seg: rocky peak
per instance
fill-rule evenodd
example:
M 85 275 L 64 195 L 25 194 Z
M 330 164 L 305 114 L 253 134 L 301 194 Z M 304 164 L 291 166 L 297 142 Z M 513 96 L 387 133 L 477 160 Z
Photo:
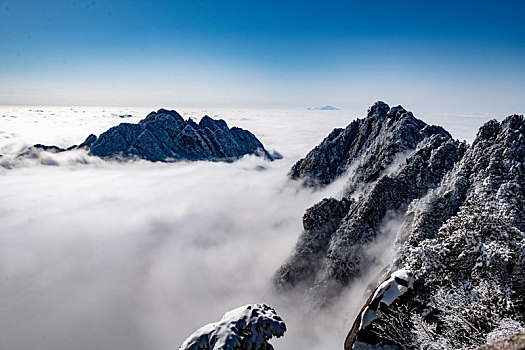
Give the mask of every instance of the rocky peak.
M 390 118 L 398 119 L 407 112 L 402 106 L 398 105 L 398 106 L 390 108 L 387 113 L 387 116 Z M 412 112 L 408 112 L 410 116 L 412 116 Z
M 139 122 L 139 124 L 144 124 L 152 122 L 165 122 L 167 123 L 171 122 L 176 123 L 182 123 L 185 121 L 180 114 L 174 110 L 168 110 L 161 108 L 156 112 L 152 112 L 147 115 L 144 119 Z
M 387 104 L 381 101 L 377 101 L 370 107 L 369 108 L 367 112 L 367 117 L 371 117 L 375 116 L 378 120 L 384 120 L 390 108 Z
M 94 141 L 89 148 L 90 154 L 102 157 L 119 157 L 124 158 L 137 157 L 153 161 L 200 160 L 216 160 L 231 161 L 239 158 L 247 154 L 262 155 L 268 159 L 273 160 L 272 156 L 266 151 L 260 141 L 251 132 L 237 128 L 229 129 L 226 123 L 222 120 L 214 120 L 207 116 L 203 117 L 199 124 L 191 119 L 185 120 L 174 110 L 160 109 L 156 112 L 152 112 L 137 124 L 123 123 L 115 127 L 111 128 Z
M 356 119 L 345 128 L 334 129 L 322 142 L 294 165 L 290 172 L 290 178 L 297 180 L 302 180 L 306 186 L 325 186 L 343 174 L 353 179 L 352 183 L 356 185 L 375 181 L 381 173 L 397 160 L 416 148 L 423 139 L 435 134 L 440 134 L 451 139 L 450 134 L 440 127 L 428 125 L 415 117 L 400 106 L 391 108 L 383 102 L 377 102 L 369 108 L 367 117 L 363 119 Z M 347 188 L 348 193 L 356 190 L 356 186 L 350 184 Z
M 466 145 L 455 140 L 441 127 L 428 125 L 399 106 L 391 109 L 384 102 L 377 102 L 370 108 L 367 118 L 355 120 L 344 129 L 336 129 L 304 158 L 294 165 L 290 173 L 291 179 L 302 179 L 307 186 L 317 186 L 326 184 L 341 176 L 347 177 L 343 199 L 319 203 L 307 211 L 306 217 L 312 216 L 319 221 L 317 225 L 304 221 L 304 230 L 291 257 L 276 273 L 275 282 L 280 289 L 285 290 L 299 284 L 309 283 L 315 303 L 322 305 L 328 302 L 355 278 L 361 275 L 374 258 L 367 255 L 367 250 L 384 231 L 385 222 L 394 216 L 402 215 L 414 199 L 420 198 L 439 184 L 444 175 L 464 156 Z M 321 209 L 329 204 L 334 208 L 327 212 Z M 315 227 L 324 227 L 321 236 Z
M 200 123 L 199 121 L 199 126 L 203 128 L 207 127 L 211 130 L 223 130 L 227 131 L 228 129 L 227 123 L 223 120 L 221 119 L 215 120 L 206 115 L 201 119 Z

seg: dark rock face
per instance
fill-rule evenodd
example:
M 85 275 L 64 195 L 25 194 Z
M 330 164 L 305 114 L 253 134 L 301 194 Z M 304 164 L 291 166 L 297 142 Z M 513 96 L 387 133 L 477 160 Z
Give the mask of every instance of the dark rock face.
M 96 142 L 97 138 L 97 136 L 93 134 L 90 134 L 83 143 L 82 143 L 77 147 L 79 148 L 83 148 L 87 149 L 91 148 L 94 143 Z
M 405 269 L 413 272 L 415 281 L 412 291 L 401 296 L 377 319 L 365 327 L 357 319 L 344 349 L 366 345 L 388 345 L 405 349 L 433 348 L 450 349 L 472 348 L 524 330 L 525 248 L 525 122 L 523 116 L 513 115 L 501 122 L 491 121 L 480 128 L 475 141 L 451 172 L 445 175 L 440 185 L 419 200 L 412 202 L 398 233 L 398 253 L 389 270 Z
M 122 159 L 138 157 L 146 160 L 167 162 L 181 160 L 191 160 L 232 161 L 249 154 L 262 156 L 270 160 L 283 158 L 277 151 L 272 154 L 268 153 L 260 141 L 249 131 L 235 127 L 229 128 L 224 120 L 215 120 L 205 115 L 197 125 L 192 119 L 185 120 L 174 110 L 160 109 L 156 112 L 152 112 L 137 124 L 123 123 L 109 129 L 98 137 L 91 133 L 82 144 L 65 149 L 55 146 L 35 145 L 19 156 L 37 156 L 38 151 L 44 151 L 57 153 L 79 148 L 87 149 L 91 155 L 103 158 L 117 158 Z
M 336 295 L 355 278 L 363 273 L 363 267 L 374 259 L 365 253 L 383 231 L 382 225 L 390 218 L 404 213 L 413 200 L 422 197 L 432 188 L 438 185 L 443 177 L 465 153 L 466 145 L 453 140 L 450 135 L 440 127 L 430 126 L 415 118 L 401 107 L 390 108 L 382 102 L 377 102 L 369 110 L 367 118 L 354 121 L 345 129 L 336 129 L 319 145 L 293 167 L 290 175 L 293 179 L 302 178 L 306 185 L 315 186 L 327 184 L 344 173 L 348 174 L 349 180 L 345 188 L 344 206 L 315 217 L 316 225 L 324 228 L 322 235 L 305 223 L 303 233 L 292 256 L 276 273 L 275 282 L 280 289 L 288 289 L 296 284 L 310 283 L 315 303 L 322 305 Z M 306 218 L 311 212 L 318 213 L 318 207 L 324 207 L 322 202 L 307 211 Z M 314 253 L 312 247 L 317 249 Z
M 344 198 L 340 201 L 333 198 L 323 199 L 323 200 L 307 210 L 303 217 L 303 223 L 304 231 L 300 237 L 294 254 L 290 257 L 288 262 L 279 269 L 276 275 L 278 279 L 278 287 L 284 290 L 290 289 L 298 284 L 312 284 L 323 260 L 326 256 L 332 234 L 339 226 L 342 219 L 348 212 L 349 207 L 355 203 L 352 199 L 349 200 Z
M 248 131 L 234 127 L 230 129 L 223 120 L 214 120 L 207 116 L 203 117 L 199 124 L 190 119 L 185 121 L 176 111 L 161 110 L 151 113 L 137 124 L 123 123 L 110 129 L 99 136 L 90 146 L 90 154 L 105 158 L 118 156 L 123 157 L 137 157 L 153 161 L 200 160 L 235 160 L 247 154 L 263 155 L 269 159 L 273 159 L 256 137 Z
M 74 149 L 78 146 L 74 145 L 72 146 L 67 148 L 67 149 L 52 145 L 35 144 L 27 149 L 27 150 L 17 156 L 17 157 L 21 158 L 25 157 L 30 158 L 37 158 L 40 151 L 44 151 L 52 153 L 61 153 L 70 150 Z

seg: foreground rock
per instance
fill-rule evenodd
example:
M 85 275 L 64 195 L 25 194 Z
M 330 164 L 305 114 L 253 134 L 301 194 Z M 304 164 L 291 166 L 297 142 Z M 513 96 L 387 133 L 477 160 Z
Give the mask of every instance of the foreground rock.
M 280 337 L 284 335 L 286 328 L 284 321 L 278 316 L 274 309 L 264 304 L 253 304 L 237 308 L 231 311 L 227 312 L 219 322 L 208 324 L 199 329 L 185 340 L 180 349 L 183 350 L 232 350 L 236 349 L 243 350 L 270 350 L 274 347 L 267 341 L 273 337 Z
M 363 273 L 363 267 L 371 263 L 375 258 L 367 254 L 367 250 L 383 232 L 385 222 L 405 212 L 412 201 L 423 196 L 432 188 L 438 185 L 443 177 L 465 153 L 466 145 L 455 140 L 441 127 L 429 126 L 399 106 L 392 108 L 380 101 L 370 107 L 367 118 L 354 120 L 346 129 L 336 129 L 318 146 L 293 166 L 290 175 L 292 179 L 302 179 L 306 186 L 324 186 L 343 174 L 349 178 L 345 188 L 345 194 L 341 200 L 332 199 L 326 200 L 309 209 L 303 219 L 304 231 L 291 258 L 277 272 L 275 278 L 276 285 L 281 289 L 287 290 L 299 285 L 311 286 L 315 303 L 322 305 L 334 297 L 355 278 Z
M 116 158 L 120 159 L 139 158 L 154 161 L 168 162 L 183 160 L 196 161 L 194 160 L 232 161 L 247 155 L 263 156 L 269 160 L 273 160 L 280 157 L 277 153 L 271 154 L 267 152 L 261 142 L 249 131 L 235 127 L 229 128 L 224 120 L 215 120 L 205 115 L 198 124 L 191 119 L 185 120 L 174 110 L 160 109 L 156 112 L 152 112 L 137 124 L 123 123 L 111 128 L 99 136 L 89 135 L 82 144 L 65 149 L 55 146 L 35 145 L 19 156 L 35 157 L 39 151 L 58 153 L 78 148 L 87 149 L 91 155 L 103 158 Z

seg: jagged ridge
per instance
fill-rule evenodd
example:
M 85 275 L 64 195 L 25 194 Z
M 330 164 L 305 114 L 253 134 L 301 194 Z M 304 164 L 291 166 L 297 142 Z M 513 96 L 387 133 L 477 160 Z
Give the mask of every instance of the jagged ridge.
M 55 146 L 36 144 L 23 153 L 18 157 L 37 157 L 40 151 L 59 153 L 80 148 L 89 150 L 89 154 L 103 158 L 116 158 L 123 159 L 136 157 L 152 161 L 167 162 L 181 160 L 192 160 L 232 161 L 248 154 L 263 156 L 269 160 L 273 160 L 281 157 L 276 151 L 272 154 L 267 152 L 261 142 L 249 131 L 235 127 L 229 128 L 224 120 L 215 120 L 207 116 L 203 117 L 198 124 L 191 119 L 185 120 L 174 110 L 160 109 L 156 112 L 152 112 L 137 124 L 123 123 L 109 129 L 98 137 L 91 133 L 82 144 L 69 147 L 65 149 Z
M 439 187 L 420 200 L 413 202 L 398 235 L 399 254 L 390 269 L 395 270 L 401 267 L 414 271 L 416 282 L 410 294 L 401 296 L 380 318 L 367 327 L 361 328 L 354 324 L 352 335 L 347 342 L 346 350 L 359 341 L 369 344 L 387 344 L 409 349 L 438 347 L 442 349 L 454 349 L 471 348 L 524 329 L 523 325 L 525 310 L 523 298 L 525 287 L 525 190 L 524 186 L 525 124 L 523 116 L 513 115 L 500 122 L 490 121 L 480 129 L 473 144 L 453 170 L 446 175 Z
M 290 174 L 293 179 L 302 178 L 306 185 L 317 186 L 329 183 L 346 172 L 349 179 L 345 188 L 343 213 L 339 210 L 327 212 L 322 204 L 312 207 L 304 217 L 313 216 L 323 230 L 322 234 L 306 225 L 293 255 L 276 273 L 275 282 L 280 289 L 287 289 L 305 283 L 310 285 L 316 303 L 323 304 L 335 296 L 354 278 L 360 275 L 364 266 L 370 262 L 366 251 L 380 233 L 382 224 L 387 218 L 405 211 L 412 200 L 424 196 L 430 188 L 438 185 L 441 179 L 465 153 L 466 145 L 452 139 L 449 133 L 440 127 L 427 125 L 399 106 L 392 108 L 382 102 L 377 102 L 369 110 L 366 118 L 355 120 L 345 129 L 336 129 L 318 146 L 305 157 L 294 165 Z M 313 255 L 310 247 L 318 247 Z
M 215 120 L 205 115 L 197 125 L 192 119 L 185 120 L 174 110 L 161 109 L 156 112 L 152 112 L 137 124 L 122 123 L 101 134 L 90 146 L 90 153 L 100 157 L 110 157 L 117 156 L 128 157 L 135 156 L 152 161 L 197 160 L 232 160 L 237 159 L 247 154 L 263 155 L 269 159 L 274 159 L 265 149 L 261 142 L 249 131 L 235 127 L 229 128 L 224 120 Z

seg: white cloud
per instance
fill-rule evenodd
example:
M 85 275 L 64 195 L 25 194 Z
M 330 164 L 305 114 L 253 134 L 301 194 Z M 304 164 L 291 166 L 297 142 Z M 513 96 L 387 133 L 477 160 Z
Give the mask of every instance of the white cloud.
M 290 253 L 302 228 L 301 219 L 305 209 L 324 197 L 339 192 L 340 182 L 322 191 L 312 192 L 288 181 L 286 175 L 291 165 L 325 137 L 333 128 L 346 126 L 352 118 L 344 111 L 329 112 L 299 110 L 207 110 L 186 108 L 178 110 L 186 116 L 218 115 L 232 126 L 244 127 L 255 133 L 269 150 L 277 149 L 286 158 L 271 163 L 255 157 L 246 157 L 232 164 L 207 162 L 164 164 L 141 161 L 124 163 L 101 161 L 80 151 L 64 154 L 45 154 L 59 166 L 44 166 L 39 160 L 22 163 L 0 173 L 0 329 L 0 349 L 174 349 L 197 328 L 220 318 L 227 310 L 249 303 L 268 303 L 287 321 L 288 331 L 284 338 L 271 341 L 277 349 L 320 348 L 340 348 L 352 320 L 360 305 L 366 280 L 357 283 L 334 309 L 316 313 L 301 303 L 301 296 L 278 296 L 272 292 L 270 282 L 272 274 Z M 149 110 L 87 108 L 2 108 L 0 112 L 0 130 L 0 153 L 12 158 L 25 146 L 38 142 L 66 146 L 81 142 L 90 133 L 99 133 L 123 120 L 111 114 L 133 114 L 126 122 L 136 122 Z M 27 109 L 43 109 L 42 113 Z

